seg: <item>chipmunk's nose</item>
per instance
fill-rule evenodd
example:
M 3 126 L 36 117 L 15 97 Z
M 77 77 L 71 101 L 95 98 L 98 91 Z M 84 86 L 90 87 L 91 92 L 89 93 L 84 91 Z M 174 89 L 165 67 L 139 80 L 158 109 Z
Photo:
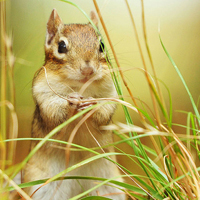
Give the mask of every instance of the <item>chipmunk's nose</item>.
M 81 67 L 81 74 L 85 76 L 91 76 L 94 72 L 94 68 L 93 67 L 89 65 L 84 65 L 86 66 Z

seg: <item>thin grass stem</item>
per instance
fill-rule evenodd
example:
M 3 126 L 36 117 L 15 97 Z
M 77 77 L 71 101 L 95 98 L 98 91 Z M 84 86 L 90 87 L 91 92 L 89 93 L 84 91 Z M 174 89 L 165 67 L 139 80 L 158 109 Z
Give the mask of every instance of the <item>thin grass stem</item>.
M 6 86 L 7 88 L 6 80 L 7 74 L 6 55 L 5 34 L 6 32 L 6 1 L 2 1 L 0 2 L 1 18 L 1 39 L 0 37 L 1 45 L 1 102 L 7 101 L 6 100 Z M 0 133 L 1 131 L 0 137 L 1 135 L 0 140 L 3 141 L 6 137 L 6 132 L 7 120 L 6 122 L 7 116 L 6 106 L 5 104 L 1 106 L 1 126 Z M 2 143 L 1 143 L 0 147 L 1 151 L 0 160 L 2 160 L 1 164 L 0 162 L 0 167 L 2 171 L 4 171 L 6 163 L 6 145 Z M 1 187 L 3 183 L 3 179 L 1 178 L 0 178 L 0 185 Z

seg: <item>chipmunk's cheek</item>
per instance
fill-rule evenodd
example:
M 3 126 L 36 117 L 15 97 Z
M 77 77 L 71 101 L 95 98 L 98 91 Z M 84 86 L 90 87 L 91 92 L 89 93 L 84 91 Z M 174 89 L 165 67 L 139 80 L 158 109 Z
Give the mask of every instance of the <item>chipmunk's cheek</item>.
M 96 77 L 98 81 L 99 80 L 103 78 L 105 73 L 104 70 L 104 69 L 103 65 L 100 64 L 97 70 L 96 76 L 98 77 Z
M 78 82 L 82 79 L 80 73 L 81 72 L 77 72 L 79 71 L 75 70 L 73 66 L 69 65 L 65 65 L 62 69 L 62 72 L 58 73 L 64 78 L 64 80 L 73 85 L 74 84 L 77 82 Z

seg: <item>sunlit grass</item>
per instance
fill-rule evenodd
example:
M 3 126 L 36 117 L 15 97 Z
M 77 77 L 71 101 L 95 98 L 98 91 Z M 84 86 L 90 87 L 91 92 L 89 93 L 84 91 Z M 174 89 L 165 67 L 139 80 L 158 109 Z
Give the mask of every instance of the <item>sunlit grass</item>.
M 149 109 L 145 109 L 145 104 L 141 103 L 144 107 L 139 107 L 139 100 L 134 97 L 121 69 L 115 50 L 105 24 L 103 17 L 96 1 L 93 0 L 96 10 L 112 51 L 115 61 L 111 66 L 111 72 L 120 100 L 108 99 L 104 99 L 105 103 L 116 103 L 123 108 L 126 120 L 126 124 L 118 123 L 103 128 L 111 129 L 121 140 L 111 144 L 116 148 L 118 153 L 113 152 L 108 153 L 96 151 L 104 147 L 99 147 L 90 149 L 68 142 L 51 139 L 53 135 L 77 118 L 84 114 L 86 118 L 90 116 L 98 104 L 91 107 L 80 112 L 53 130 L 45 138 L 36 138 L 39 142 L 23 161 L 17 165 L 13 165 L 14 159 L 15 145 L 18 140 L 33 140 L 32 138 L 16 139 L 17 135 L 17 119 L 15 111 L 15 96 L 13 76 L 14 60 L 11 42 L 5 31 L 5 9 L 1 1 L 1 87 L 1 111 L 0 158 L 0 187 L 1 199 L 8 199 L 9 192 L 15 190 L 25 199 L 31 199 L 25 195 L 22 189 L 30 186 L 42 184 L 39 188 L 53 181 L 68 179 L 83 179 L 101 181 L 95 187 L 72 198 L 73 200 L 81 198 L 87 200 L 94 198 L 87 196 L 90 192 L 104 184 L 111 184 L 122 189 L 130 199 L 179 199 L 183 200 L 188 199 L 200 199 L 200 182 L 199 173 L 200 167 L 197 167 L 192 152 L 193 150 L 200 160 L 200 152 L 199 148 L 200 142 L 199 128 L 200 124 L 200 115 L 189 89 L 177 66 L 168 52 L 160 35 L 160 42 L 166 55 L 171 62 L 182 82 L 190 98 L 193 107 L 193 111 L 187 113 L 187 121 L 183 124 L 178 126 L 185 128 L 187 134 L 183 133 L 174 133 L 172 126 L 173 122 L 172 109 L 172 103 L 170 91 L 168 91 L 170 102 L 169 110 L 166 107 L 153 62 L 150 49 L 147 38 L 143 0 L 141 0 L 142 10 L 142 18 L 143 32 L 146 49 L 153 73 L 152 77 L 148 70 L 139 39 L 133 16 L 127 0 L 123 1 L 127 6 L 132 23 L 135 34 L 143 65 L 145 78 L 148 84 L 154 109 L 150 111 L 156 116 L 152 118 Z M 72 166 L 67 168 L 55 176 L 45 180 L 40 180 L 28 183 L 24 183 L 17 185 L 12 180 L 17 173 L 21 171 L 31 157 L 48 141 L 65 144 L 67 149 L 71 151 L 88 151 L 95 155 Z M 109 156 L 116 155 L 124 156 L 129 164 L 135 164 L 144 172 L 143 176 L 136 174 L 118 163 L 115 163 L 121 171 L 121 176 L 131 180 L 129 184 L 115 181 L 116 177 L 109 179 L 105 179 L 97 177 L 78 177 L 65 176 L 68 172 L 93 161 L 100 158 L 108 159 L 110 162 L 114 162 Z M 143 125 L 141 128 L 135 125 L 128 109 L 132 109 L 137 114 Z M 121 143 L 125 143 L 131 147 L 134 153 L 128 154 L 115 146 Z M 132 100 L 132 104 L 125 102 L 123 97 L 122 84 L 124 84 Z M 151 148 L 144 145 L 140 139 L 145 137 L 149 138 L 153 145 Z M 70 1 L 60 0 L 77 7 L 85 15 L 85 12 L 79 7 Z M 109 199 L 109 196 L 105 197 L 95 197 L 96 199 Z M 8 99 L 6 94 L 8 90 L 10 94 Z M 118 78 L 121 77 L 121 82 Z

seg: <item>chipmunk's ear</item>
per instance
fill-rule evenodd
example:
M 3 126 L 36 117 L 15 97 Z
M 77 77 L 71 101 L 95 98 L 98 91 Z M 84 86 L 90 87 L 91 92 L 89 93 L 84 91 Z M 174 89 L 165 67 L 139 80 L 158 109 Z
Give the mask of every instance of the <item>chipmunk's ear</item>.
M 96 27 L 98 28 L 98 19 L 94 11 L 91 11 L 90 14 L 90 18 Z
M 56 10 L 57 9 L 53 9 L 51 13 L 50 17 L 47 23 L 47 34 L 46 32 L 47 36 L 46 34 L 47 43 L 50 45 L 52 40 L 56 34 L 57 32 L 63 24 L 63 23 Z

